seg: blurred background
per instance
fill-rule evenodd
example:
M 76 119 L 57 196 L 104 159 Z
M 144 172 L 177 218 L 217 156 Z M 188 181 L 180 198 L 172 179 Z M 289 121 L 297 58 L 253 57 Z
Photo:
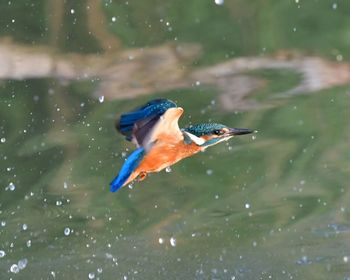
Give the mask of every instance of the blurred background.
M 127 1 L 105 0 L 66 0 L 0 1 L 0 279 L 340 279 L 350 279 L 350 185 L 350 129 L 349 125 L 350 113 L 350 2 L 345 0 L 257 0 Z M 179 126 L 211 121 L 259 130 L 259 134 L 239 138 L 211 148 L 172 167 L 171 171 L 151 175 L 147 180 L 115 193 L 109 193 L 109 183 L 134 147 L 115 131 L 114 122 L 118 115 L 156 97 L 170 98 L 186 110 Z

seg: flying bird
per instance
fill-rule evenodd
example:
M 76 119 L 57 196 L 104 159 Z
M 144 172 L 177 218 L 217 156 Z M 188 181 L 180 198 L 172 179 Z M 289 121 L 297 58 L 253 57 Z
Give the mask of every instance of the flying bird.
M 179 128 L 178 121 L 184 111 L 183 108 L 177 106 L 173 101 L 166 99 L 156 99 L 150 101 L 143 106 L 132 111 L 122 114 L 116 125 L 117 130 L 126 137 L 126 140 L 133 142 L 137 148 L 126 159 L 119 173 L 110 184 L 110 191 L 114 192 L 135 180 L 141 181 L 145 179 L 148 173 L 158 172 L 174 164 L 183 159 L 191 156 L 210 147 L 235 136 L 253 133 L 254 130 L 242 128 L 230 128 L 225 125 L 216 123 L 204 123 L 192 125 L 181 129 Z

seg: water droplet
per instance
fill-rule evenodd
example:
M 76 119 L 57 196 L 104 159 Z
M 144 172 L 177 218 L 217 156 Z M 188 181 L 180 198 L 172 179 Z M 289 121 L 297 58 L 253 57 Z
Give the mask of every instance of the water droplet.
M 219 5 L 223 5 L 224 4 L 224 0 L 215 0 L 215 4 Z
M 71 231 L 69 227 L 66 227 L 64 230 L 64 235 L 67 236 L 69 235 Z
M 246 209 L 249 209 L 250 208 L 250 204 L 248 203 L 246 203 L 245 206 Z
M 1 138 L 0 142 L 1 140 L 1 143 L 5 143 L 6 142 L 6 138 L 2 137 L 4 138 Z
M 72 8 L 70 11 L 71 14 L 74 14 L 75 12 L 74 8 L 73 10 Z
M 6 221 L 1 221 L 1 225 L 2 227 L 6 226 Z
M 337 9 L 337 3 L 333 3 L 332 5 L 332 9 L 335 10 Z
M 7 190 L 14 191 L 16 187 L 15 186 L 11 181 L 10 184 L 5 188 L 6 192 Z
M 159 238 L 158 240 L 159 244 L 163 244 L 164 243 L 164 239 L 163 238 Z
M 95 277 L 95 273 L 91 272 L 88 274 L 88 278 L 90 279 L 94 279 Z
M 99 102 L 102 103 L 104 102 L 104 96 L 102 95 L 100 96 L 99 97 Z
M 173 237 L 170 238 L 170 243 L 172 247 L 175 247 L 176 245 L 176 239 Z
M 62 201 L 58 200 L 57 202 L 56 200 L 56 206 L 61 206 L 62 205 Z
M 256 135 L 252 135 L 252 140 L 256 140 Z
M 97 271 L 100 275 L 103 271 L 103 269 L 102 268 L 98 268 Z
M 18 273 L 19 271 L 18 265 L 17 264 L 13 264 L 10 268 L 10 271 L 13 273 Z
M 170 166 L 169 166 L 167 167 L 166 167 L 165 171 L 168 173 L 170 173 L 172 170 Z
M 28 240 L 26 243 L 26 244 L 28 248 L 31 247 L 31 240 Z
M 112 22 L 116 22 L 116 17 L 114 16 L 111 18 Z
M 63 185 L 64 189 L 67 189 L 68 187 L 68 186 L 67 182 L 64 182 Z
M 344 256 L 343 259 L 343 261 L 347 263 L 349 259 L 348 260 L 348 256 Z
M 5 251 L 1 250 L 0 251 L 0 258 L 2 258 L 6 255 Z
M 9 184 L 9 187 L 10 191 L 14 191 L 16 187 L 15 186 L 12 182 Z
M 208 169 L 206 172 L 206 174 L 210 176 L 211 175 L 213 174 L 213 170 L 212 169 Z
M 22 269 L 26 268 L 27 264 L 28 264 L 28 260 L 25 258 L 18 261 L 18 267 L 20 270 L 24 270 Z
M 300 265 L 310 264 L 311 262 L 307 256 L 302 256 L 296 263 Z
M 200 84 L 200 81 L 197 81 L 195 82 L 196 86 L 200 86 L 201 82 Z
M 23 224 L 22 227 L 23 232 L 24 231 L 28 229 L 28 228 L 27 224 Z

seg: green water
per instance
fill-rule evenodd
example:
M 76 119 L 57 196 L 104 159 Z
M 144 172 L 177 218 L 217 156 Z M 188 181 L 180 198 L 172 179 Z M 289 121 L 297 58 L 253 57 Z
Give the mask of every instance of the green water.
M 171 89 L 150 90 L 147 94 L 122 98 L 99 99 L 96 92 L 101 79 L 61 79 L 53 76 L 16 79 L 9 77 L 0 81 L 0 279 L 348 279 L 350 275 L 350 188 L 350 128 L 350 87 L 345 83 L 299 94 L 284 94 L 303 82 L 302 75 L 292 69 L 264 69 L 245 71 L 244 76 L 262 79 L 264 84 L 243 99 L 256 102 L 247 110 L 225 109 L 220 99 L 223 93 L 214 85 L 179 86 Z M 157 48 L 166 44 L 197 43 L 202 49 L 201 55 L 188 61 L 187 72 L 213 66 L 241 56 L 273 56 L 280 50 L 293 50 L 301 56 L 313 56 L 323 58 L 333 63 L 345 63 L 349 57 L 350 1 L 225 1 L 223 5 L 216 5 L 214 1 L 100 1 L 97 15 L 90 16 L 93 1 L 53 1 L 3 1 L 0 5 L 0 35 L 15 44 L 33 47 L 45 46 L 54 48 L 56 56 L 72 53 L 102 56 L 111 51 L 116 52 L 133 48 Z M 125 157 L 134 147 L 115 131 L 114 124 L 117 115 L 156 97 L 167 97 L 186 110 L 179 126 L 191 123 L 213 121 L 236 127 L 245 127 L 259 130 L 255 136 L 244 136 L 219 145 L 173 166 L 171 171 L 151 175 L 144 181 L 114 193 L 109 193 L 109 182 L 117 173 Z M 91 32 L 88 16 L 95 17 L 96 25 L 103 30 Z M 112 41 L 111 50 L 105 49 L 103 37 Z M 130 79 L 137 84 L 139 76 Z M 23 266 L 17 272 L 15 264 Z M 102 14 L 105 23 L 100 26 Z

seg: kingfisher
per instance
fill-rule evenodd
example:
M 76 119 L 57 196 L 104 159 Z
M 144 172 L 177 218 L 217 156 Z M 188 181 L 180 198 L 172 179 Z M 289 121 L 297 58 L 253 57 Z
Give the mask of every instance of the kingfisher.
M 235 136 L 249 134 L 254 132 L 254 130 L 242 128 L 231 128 L 219 123 L 203 123 L 193 125 L 180 129 L 178 123 L 179 119 L 185 110 L 177 106 L 175 102 L 167 99 L 155 99 L 132 111 L 122 114 L 116 124 L 117 130 L 129 141 L 133 142 L 136 146 L 136 150 L 129 155 L 122 166 L 119 173 L 110 184 L 110 191 L 115 192 L 124 186 L 136 180 L 141 181 L 145 179 L 149 173 L 161 171 L 183 159 L 191 156 L 221 142 L 226 141 Z

